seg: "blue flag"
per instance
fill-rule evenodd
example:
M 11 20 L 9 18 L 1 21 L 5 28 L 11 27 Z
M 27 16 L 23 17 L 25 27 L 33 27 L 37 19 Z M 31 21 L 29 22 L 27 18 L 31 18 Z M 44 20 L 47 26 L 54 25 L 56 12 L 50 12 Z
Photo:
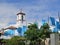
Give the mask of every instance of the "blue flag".
M 56 28 L 59 29 L 60 29 L 60 24 L 57 20 L 56 22 Z
M 50 16 L 51 24 L 55 26 L 55 18 L 51 17 Z

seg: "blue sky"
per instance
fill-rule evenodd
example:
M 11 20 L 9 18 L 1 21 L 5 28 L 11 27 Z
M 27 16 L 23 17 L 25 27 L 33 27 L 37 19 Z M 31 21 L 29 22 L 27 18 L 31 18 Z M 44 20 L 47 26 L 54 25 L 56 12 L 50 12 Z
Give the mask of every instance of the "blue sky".
M 58 17 L 58 10 L 60 13 L 60 0 L 0 0 L 0 27 L 4 27 L 10 25 L 11 24 L 15 24 L 16 22 L 16 16 L 18 15 L 16 15 L 20 10 L 22 7 L 24 13 L 25 11 L 26 14 L 26 20 L 29 22 L 33 22 L 34 20 L 38 20 L 39 22 L 43 19 L 46 19 L 47 21 L 48 17 L 48 16 L 52 16 L 56 18 Z

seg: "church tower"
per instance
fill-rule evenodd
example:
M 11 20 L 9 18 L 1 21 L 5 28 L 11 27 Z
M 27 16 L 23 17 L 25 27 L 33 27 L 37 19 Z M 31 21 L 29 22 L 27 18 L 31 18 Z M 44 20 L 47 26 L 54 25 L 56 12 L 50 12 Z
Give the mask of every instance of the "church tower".
M 24 14 L 22 10 L 18 13 L 17 14 L 17 23 L 18 27 L 21 27 L 23 24 L 25 20 L 25 12 Z
M 24 36 L 24 32 L 27 30 L 26 23 L 25 17 L 26 19 L 25 15 L 26 17 L 25 12 L 24 14 L 22 10 L 18 13 L 17 14 L 17 23 L 18 27 L 17 30 L 20 36 Z

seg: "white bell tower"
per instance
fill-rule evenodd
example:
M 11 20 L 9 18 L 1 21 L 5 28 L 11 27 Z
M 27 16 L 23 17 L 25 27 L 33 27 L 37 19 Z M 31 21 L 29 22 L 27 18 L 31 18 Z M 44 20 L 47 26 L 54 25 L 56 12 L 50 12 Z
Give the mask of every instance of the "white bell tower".
M 25 12 L 24 14 L 22 10 L 18 13 L 17 14 L 17 23 L 18 27 L 21 27 L 23 24 L 25 20 Z

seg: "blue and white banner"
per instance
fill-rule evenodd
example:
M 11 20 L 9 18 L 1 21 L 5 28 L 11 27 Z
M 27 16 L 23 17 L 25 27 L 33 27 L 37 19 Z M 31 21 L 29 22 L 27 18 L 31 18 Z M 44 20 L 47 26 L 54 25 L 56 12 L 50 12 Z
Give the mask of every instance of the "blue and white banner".
M 51 23 L 54 27 L 55 25 L 55 18 L 54 17 L 50 17 Z
M 56 22 L 56 28 L 59 29 L 60 29 L 60 24 L 57 20 Z

